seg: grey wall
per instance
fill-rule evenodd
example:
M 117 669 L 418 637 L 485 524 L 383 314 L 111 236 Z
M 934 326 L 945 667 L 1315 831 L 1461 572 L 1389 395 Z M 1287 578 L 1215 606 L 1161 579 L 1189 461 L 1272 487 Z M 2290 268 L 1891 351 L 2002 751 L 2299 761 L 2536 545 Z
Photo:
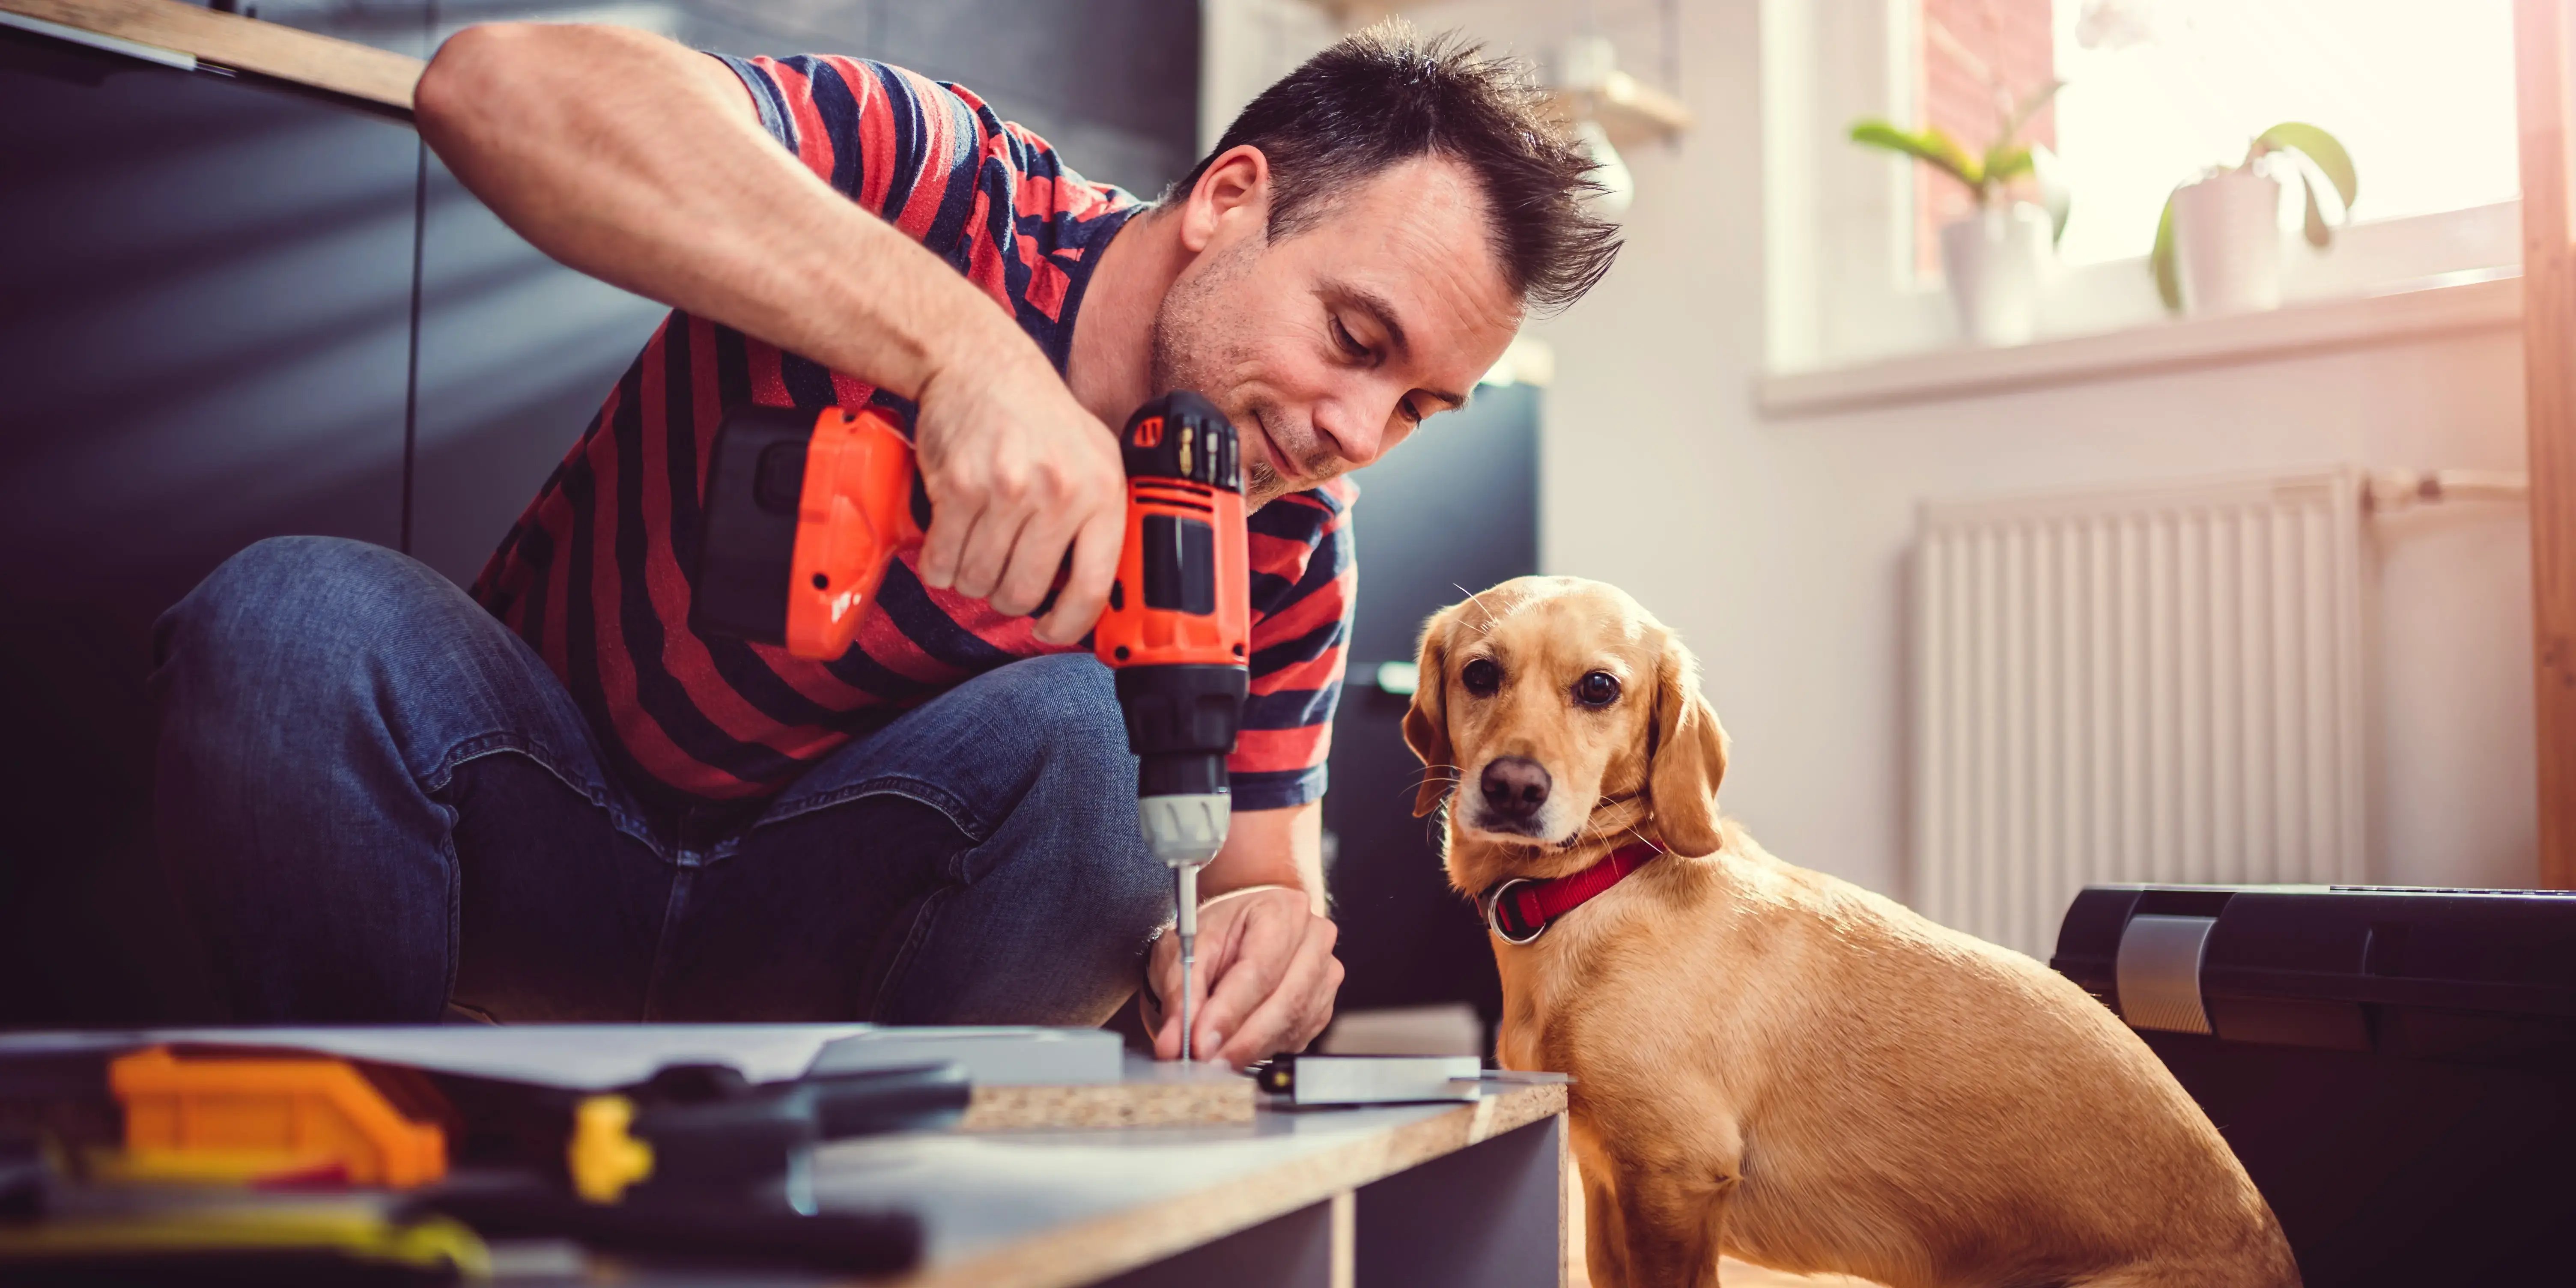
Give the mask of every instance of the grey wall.
M 974 90 L 1005 116 L 1047 137 L 1084 175 L 1150 196 L 1194 162 L 1200 36 L 1197 0 L 598 0 L 262 0 L 260 18 L 419 56 L 468 23 L 518 19 L 612 22 L 654 30 L 699 48 L 739 54 L 845 53 L 888 61 Z
M 264 535 L 323 532 L 403 546 L 457 580 L 469 580 L 659 319 L 661 309 L 558 267 L 504 229 L 392 120 L 296 95 L 170 70 L 0 29 L 0 389 L 0 709 L 0 1024 L 214 1018 L 189 939 L 151 860 L 149 623 L 224 557 Z M 1188 166 L 1195 120 L 1196 5 L 1189 0 L 721 3 L 542 6 L 396 0 L 269 0 L 261 16 L 419 55 L 465 20 L 509 15 L 637 20 L 697 45 L 749 53 L 842 52 L 881 57 L 982 89 L 999 110 L 1047 135 L 1087 174 L 1150 192 Z M 417 237 L 419 326 L 412 326 Z

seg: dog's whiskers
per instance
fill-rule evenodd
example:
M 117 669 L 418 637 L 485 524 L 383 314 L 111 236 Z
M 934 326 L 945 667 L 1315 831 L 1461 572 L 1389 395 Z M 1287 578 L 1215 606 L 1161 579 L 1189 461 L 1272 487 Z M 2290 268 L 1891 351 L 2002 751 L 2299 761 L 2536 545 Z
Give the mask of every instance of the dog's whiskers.
M 1434 782 L 1444 782 L 1453 789 L 1462 781 L 1462 771 L 1458 766 L 1442 764 L 1438 765 L 1427 765 L 1412 779 L 1399 788 L 1398 795 L 1417 791 L 1422 787 Z
M 1482 603 L 1479 593 L 1467 590 L 1463 585 L 1453 582 L 1453 587 L 1466 596 L 1484 615 L 1485 621 L 1481 629 L 1483 633 L 1490 634 L 1497 620 L 1491 609 Z

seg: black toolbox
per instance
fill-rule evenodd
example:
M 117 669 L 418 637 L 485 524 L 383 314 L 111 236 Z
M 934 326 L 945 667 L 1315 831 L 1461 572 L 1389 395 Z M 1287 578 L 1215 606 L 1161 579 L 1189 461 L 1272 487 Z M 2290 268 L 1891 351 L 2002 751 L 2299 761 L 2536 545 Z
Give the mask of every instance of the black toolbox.
M 2470 1283 L 2576 1283 L 2576 893 L 2360 887 L 2111 885 L 2086 888 L 2068 909 L 2051 965 L 2105 1003 L 2134 1027 L 2219 1127 L 2283 1224 L 2309 1288 Z

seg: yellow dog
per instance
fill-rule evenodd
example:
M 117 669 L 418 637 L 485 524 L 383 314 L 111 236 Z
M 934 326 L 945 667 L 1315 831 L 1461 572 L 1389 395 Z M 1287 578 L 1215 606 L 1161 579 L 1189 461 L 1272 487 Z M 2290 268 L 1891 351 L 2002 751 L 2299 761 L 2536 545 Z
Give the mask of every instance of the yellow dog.
M 1436 614 L 1426 626 L 1406 741 L 1430 768 L 1416 814 L 1447 804 L 1445 862 L 1451 883 L 1487 905 L 1505 998 L 1498 1053 L 1505 1067 L 1573 1073 L 1572 1141 L 1588 1196 L 1588 1260 L 1596 1288 L 1716 1284 L 1719 1252 L 1788 1271 L 1849 1273 L 1890 1285 L 2276 1286 L 2299 1278 L 2275 1217 L 2213 1126 L 2146 1046 L 2096 1000 L 2031 959 L 1936 925 L 1888 899 L 1770 857 L 1716 807 L 1728 743 L 1676 635 L 1616 588 L 1576 579 L 1530 577 L 1511 581 Z

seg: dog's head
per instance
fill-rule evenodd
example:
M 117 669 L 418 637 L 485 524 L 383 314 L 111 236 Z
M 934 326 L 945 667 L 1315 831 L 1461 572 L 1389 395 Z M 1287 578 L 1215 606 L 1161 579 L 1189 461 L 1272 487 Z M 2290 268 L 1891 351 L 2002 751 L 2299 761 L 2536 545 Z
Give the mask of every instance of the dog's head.
M 1616 843 L 1648 818 L 1667 849 L 1693 857 L 1722 847 L 1715 796 L 1726 762 L 1726 736 L 1700 690 L 1697 663 L 1672 632 L 1615 587 L 1574 578 L 1526 577 L 1505 583 L 1437 613 L 1426 625 L 1420 645 L 1418 687 L 1403 726 L 1407 743 L 1428 767 L 1414 807 L 1417 816 L 1430 813 L 1454 787 L 1448 825 L 1452 841 L 1472 840 L 1496 870 L 1461 871 L 1461 845 L 1449 846 L 1450 875 L 1460 889 L 1475 890 L 1504 875 L 1556 876 L 1576 851 Z

